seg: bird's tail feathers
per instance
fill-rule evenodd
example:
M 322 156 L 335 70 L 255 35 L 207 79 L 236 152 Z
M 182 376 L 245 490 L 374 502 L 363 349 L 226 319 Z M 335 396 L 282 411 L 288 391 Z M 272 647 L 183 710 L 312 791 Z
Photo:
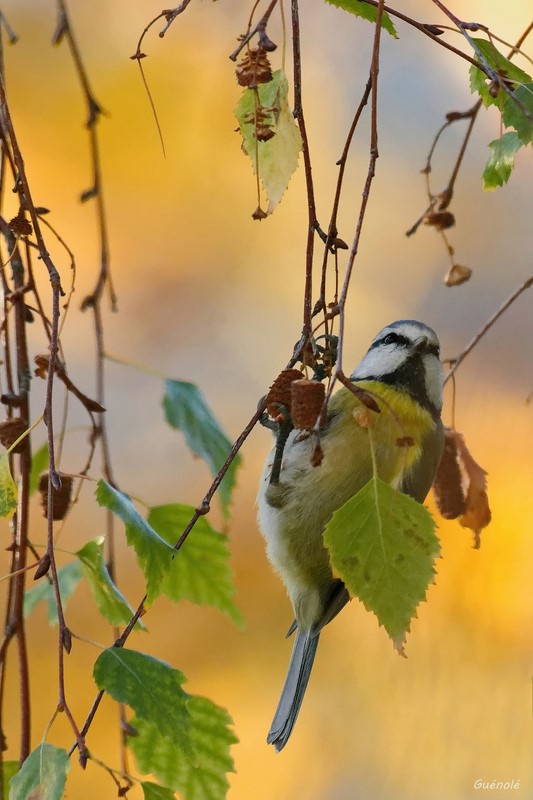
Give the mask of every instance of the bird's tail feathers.
M 290 736 L 298 715 L 308 683 L 318 645 L 319 635 L 298 630 L 296 636 L 286 679 L 282 691 L 278 706 L 273 719 L 267 739 L 267 743 L 272 743 L 278 752 L 285 746 Z

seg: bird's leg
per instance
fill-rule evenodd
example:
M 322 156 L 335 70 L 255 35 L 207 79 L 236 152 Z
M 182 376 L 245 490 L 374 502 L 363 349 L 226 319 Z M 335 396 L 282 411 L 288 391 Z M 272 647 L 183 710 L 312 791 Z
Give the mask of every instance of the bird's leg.
M 279 407 L 279 414 L 277 417 L 277 423 L 278 427 L 276 441 L 274 458 L 269 481 L 270 485 L 278 485 L 279 481 L 284 449 L 289 435 L 293 429 L 293 425 L 288 408 L 282 404 L 277 404 Z
M 259 419 L 260 425 L 276 433 L 277 436 L 278 427 L 278 423 L 271 419 L 268 412 L 264 411 Z

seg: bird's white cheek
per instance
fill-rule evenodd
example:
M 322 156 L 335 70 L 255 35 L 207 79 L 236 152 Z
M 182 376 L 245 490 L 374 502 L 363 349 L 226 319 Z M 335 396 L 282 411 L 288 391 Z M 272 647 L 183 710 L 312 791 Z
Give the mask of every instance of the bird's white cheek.
M 351 379 L 362 379 L 370 375 L 374 377 L 378 377 L 395 371 L 401 364 L 405 357 L 405 355 L 402 349 L 392 345 L 386 346 L 384 346 L 369 350 L 358 366 L 351 375 Z

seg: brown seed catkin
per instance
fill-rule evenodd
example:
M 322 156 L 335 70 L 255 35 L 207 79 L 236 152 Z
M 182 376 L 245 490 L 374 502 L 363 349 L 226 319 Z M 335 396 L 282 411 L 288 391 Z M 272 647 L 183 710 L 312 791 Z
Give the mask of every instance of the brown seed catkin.
M 322 410 L 325 397 L 325 387 L 322 383 L 305 379 L 300 379 L 292 383 L 291 388 L 292 399 L 291 416 L 294 427 L 298 429 L 309 430 L 313 429 Z
M 236 68 L 236 75 L 239 85 L 250 88 L 254 88 L 261 84 L 269 83 L 272 79 L 273 75 L 272 70 L 267 53 L 261 48 L 254 49 L 250 48 L 242 58 Z
M 52 490 L 53 510 L 53 520 L 63 520 L 71 505 L 71 494 L 73 482 L 72 476 L 61 473 L 58 474 L 61 480 L 61 488 L 58 490 Z M 41 504 L 44 516 L 47 518 L 48 510 L 48 485 L 49 477 L 48 473 L 44 473 L 40 476 L 39 483 L 39 489 L 41 496 Z
M 291 384 L 296 381 L 302 379 L 302 374 L 299 370 L 293 369 L 284 369 L 277 377 L 271 386 L 266 398 L 266 404 L 267 410 L 270 416 L 275 417 L 279 414 L 279 408 L 277 404 L 284 405 L 290 412 L 292 399 L 291 392 Z

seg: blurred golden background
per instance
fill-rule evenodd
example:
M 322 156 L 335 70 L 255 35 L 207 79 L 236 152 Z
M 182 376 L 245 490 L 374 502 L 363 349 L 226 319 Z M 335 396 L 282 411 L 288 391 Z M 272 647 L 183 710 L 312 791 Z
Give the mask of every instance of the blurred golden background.
M 291 645 L 283 639 L 292 614 L 282 586 L 268 566 L 255 520 L 255 490 L 271 435 L 259 428 L 245 444 L 230 528 L 238 601 L 247 622 L 242 632 L 215 611 L 159 599 L 145 619 L 151 633 L 131 636 L 130 646 L 147 650 L 185 672 L 190 692 L 208 696 L 231 712 L 238 737 L 230 800 L 434 800 L 508 796 L 506 791 L 475 789 L 475 780 L 520 781 L 512 796 L 533 797 L 531 700 L 533 599 L 531 589 L 533 502 L 533 407 L 525 402 L 533 389 L 531 297 L 525 293 L 458 371 L 456 421 L 477 460 L 488 470 L 493 521 L 474 552 L 468 531 L 439 519 L 442 552 L 437 579 L 414 622 L 402 660 L 372 617 L 355 600 L 324 634 L 306 699 L 290 745 L 278 756 L 264 741 L 285 674 Z M 251 5 L 234 0 L 193 2 L 161 41 L 155 29 L 145 42 L 144 64 L 168 151 L 164 159 L 136 63 L 129 60 L 144 25 L 161 10 L 155 3 L 96 0 L 68 5 L 95 95 L 107 113 L 100 125 L 104 189 L 119 314 L 106 313 L 106 350 L 172 377 L 198 383 L 232 439 L 242 430 L 269 384 L 287 361 L 300 331 L 307 213 L 303 172 L 299 170 L 275 215 L 260 224 L 250 218 L 256 204 L 251 166 L 241 153 L 232 112 L 240 95 L 228 56 L 247 21 Z M 475 270 L 470 283 L 450 290 L 441 282 L 449 263 L 438 235 L 424 227 L 410 240 L 403 235 L 426 206 L 421 170 L 433 135 L 449 111 L 471 107 L 466 64 L 400 23 L 398 42 L 383 34 L 379 108 L 380 156 L 349 300 L 346 366 L 357 363 L 377 329 L 396 318 L 418 317 L 438 330 L 445 357 L 457 354 L 510 293 L 531 273 L 533 169 L 530 154 L 519 154 L 517 173 L 505 189 L 483 194 L 480 178 L 490 141 L 500 135 L 497 115 L 481 112 L 451 204 L 458 223 L 450 233 L 457 260 Z M 91 319 L 76 309 L 94 283 L 99 264 L 94 206 L 77 201 L 91 181 L 84 106 L 67 48 L 49 44 L 56 23 L 54 2 L 7 0 L 2 9 L 21 40 L 5 52 L 8 92 L 36 204 L 52 209 L 50 219 L 77 255 L 76 299 L 62 337 L 71 376 L 89 396 L 93 391 L 94 358 Z M 320 222 L 327 226 L 342 143 L 368 74 L 372 27 L 316 0 L 301 6 L 304 96 Z M 206 467 L 190 456 L 180 435 L 165 425 L 160 407 L 163 386 L 155 377 L 108 362 L 106 400 L 114 470 L 120 488 L 152 505 L 171 502 L 199 503 L 210 481 Z M 57 702 L 56 630 L 47 628 L 45 608 L 37 608 L 29 622 L 30 656 L 38 666 L 33 676 L 33 747 L 37 745 Z M 503 3 L 463 2 L 459 12 L 514 42 L 529 23 L 530 2 Z M 67 692 L 75 717 L 81 724 L 93 699 L 92 666 L 99 650 L 77 640 L 67 661 Z M 339 235 L 351 243 L 368 159 L 368 116 L 356 136 L 339 223 Z M 60 546 L 73 551 L 105 529 L 88 485 L 61 535 Z M 97 613 L 86 587 L 79 587 L 67 610 L 73 631 L 108 645 L 113 635 Z M 95 756 L 118 768 L 117 714 L 112 703 L 105 700 L 87 740 Z M 67 786 L 68 798 L 115 797 L 115 787 L 102 769 L 90 762 L 84 775 L 73 759 Z M 80 471 L 86 455 L 86 417 L 71 403 L 70 431 L 61 466 L 66 471 Z M 121 544 L 118 583 L 133 605 L 143 594 L 142 581 L 131 553 Z M 433 188 L 443 189 L 464 128 L 452 128 L 434 165 Z M 17 679 L 14 652 L 10 658 L 7 719 L 13 719 L 6 758 L 17 758 Z M 443 22 L 437 8 L 420 0 L 405 1 L 401 10 L 425 22 Z M 68 748 L 73 738 L 64 719 L 55 722 L 48 741 Z M 46 525 L 36 505 L 31 539 L 44 542 Z M 68 276 L 68 258 L 51 243 L 60 271 Z M 271 37 L 282 43 L 278 16 L 269 27 Z M 32 415 L 41 413 L 40 386 Z M 450 422 L 450 393 L 444 419 Z

